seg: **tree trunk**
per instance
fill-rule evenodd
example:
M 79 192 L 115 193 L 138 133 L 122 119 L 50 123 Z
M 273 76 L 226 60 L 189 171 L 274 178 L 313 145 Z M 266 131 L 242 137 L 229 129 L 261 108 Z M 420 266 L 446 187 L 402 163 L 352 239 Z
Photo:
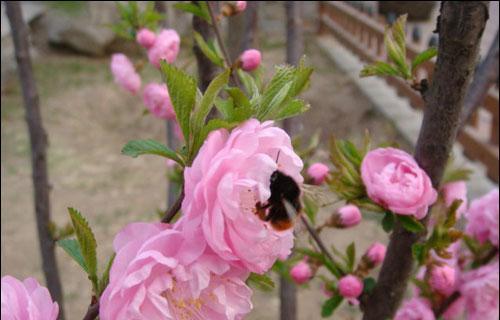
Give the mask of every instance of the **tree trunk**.
M 245 50 L 258 47 L 258 13 L 259 1 L 247 1 L 247 7 L 243 14 L 244 14 L 243 41 L 242 39 L 241 44 L 240 51 L 243 52 Z
M 195 42 L 193 49 L 197 62 L 198 69 L 199 83 L 200 90 L 204 92 L 210 83 L 212 79 L 216 76 L 217 68 L 203 53 Z M 210 42 L 214 40 L 214 35 L 212 27 L 206 22 L 202 19 L 198 17 L 193 15 L 193 20 L 192 22 L 193 30 L 199 33 L 203 38 L 206 42 Z
M 244 30 L 245 24 L 244 15 L 245 14 L 242 13 L 226 18 L 228 23 L 227 28 L 227 33 L 228 53 L 230 58 L 232 62 L 238 58 L 241 53 L 241 49 L 243 41 L 245 29 Z
M 36 87 L 30 58 L 28 38 L 28 27 L 23 21 L 21 8 L 18 1 L 5 1 L 6 11 L 11 27 L 19 76 L 21 85 L 31 146 L 32 170 L 32 175 L 34 187 L 34 193 L 35 213 L 43 268 L 48 288 L 53 299 L 58 302 L 60 310 L 58 319 L 64 319 L 63 304 L 63 295 L 55 253 L 55 243 L 48 229 L 50 218 L 49 186 L 46 160 L 47 136 L 43 127 L 39 105 L 39 99 Z
M 491 85 L 492 84 L 497 81 L 499 74 L 499 34 L 497 29 L 496 36 L 490 47 L 486 58 L 481 62 L 474 75 L 474 78 L 467 93 L 464 104 L 464 108 L 461 121 L 464 126 L 466 124 L 472 115 L 483 102 Z
M 488 1 L 480 2 L 442 2 L 439 20 L 437 29 L 439 33 L 439 49 L 433 80 L 428 92 L 424 94 L 426 105 L 424 117 L 416 147 L 415 158 L 419 165 L 429 176 L 434 187 L 438 188 L 450 152 L 459 128 L 462 108 L 467 88 L 476 63 L 481 38 L 488 16 Z M 404 295 L 413 266 L 412 247 L 423 235 L 409 232 L 397 224 L 392 234 L 385 259 L 374 291 L 364 302 L 364 320 L 392 319 Z
M 297 320 L 297 312 L 296 308 L 297 302 L 297 292 L 296 285 L 292 282 L 283 277 L 280 277 L 280 320 Z

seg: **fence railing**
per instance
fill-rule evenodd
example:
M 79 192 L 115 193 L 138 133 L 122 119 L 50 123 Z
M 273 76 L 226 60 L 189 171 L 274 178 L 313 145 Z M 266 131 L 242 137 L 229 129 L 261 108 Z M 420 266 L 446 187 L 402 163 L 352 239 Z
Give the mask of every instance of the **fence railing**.
M 368 14 L 356 9 L 345 3 L 337 1 L 319 1 L 319 33 L 330 33 L 346 47 L 363 60 L 367 62 L 372 62 L 376 60 L 385 60 L 386 56 L 384 44 L 384 26 L 382 17 Z M 463 147 L 465 155 L 469 158 L 481 162 L 486 166 L 488 175 L 493 181 L 499 182 L 499 98 L 498 87 L 493 83 L 486 97 L 469 122 L 462 130 L 459 135 L 458 140 Z M 396 89 L 399 95 L 407 97 L 414 108 L 424 108 L 424 103 L 419 92 L 415 91 L 404 81 L 398 78 L 390 77 L 386 78 L 388 84 Z M 426 78 L 431 79 L 434 68 L 434 62 L 428 61 L 421 65 L 418 75 L 419 79 Z M 407 55 L 410 60 L 420 52 L 414 43 L 407 43 Z

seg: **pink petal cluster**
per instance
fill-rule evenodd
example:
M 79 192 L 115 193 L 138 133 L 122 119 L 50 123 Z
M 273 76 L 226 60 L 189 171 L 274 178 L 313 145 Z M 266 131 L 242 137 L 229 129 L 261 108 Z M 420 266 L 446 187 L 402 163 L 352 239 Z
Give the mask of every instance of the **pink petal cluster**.
M 121 53 L 117 53 L 112 55 L 111 62 L 111 71 L 113 75 L 115 82 L 119 85 L 124 89 L 134 94 L 138 92 L 141 86 L 141 79 L 139 75 L 135 70 L 134 66 L 127 56 Z
M 473 201 L 472 202 L 468 211 L 465 215 L 467 219 L 466 233 L 473 236 L 482 243 L 488 240 L 497 247 L 499 246 L 499 190 L 495 189 L 482 197 Z
M 154 44 L 156 39 L 156 34 L 152 31 L 146 28 L 142 28 L 137 32 L 136 39 L 137 43 L 138 43 L 143 47 L 147 49 L 151 48 Z
M 169 63 L 173 63 L 176 59 L 180 49 L 180 38 L 178 34 L 175 30 L 171 29 L 163 29 L 156 37 L 153 45 L 149 48 L 148 53 L 148 57 L 151 64 L 158 68 L 160 67 L 160 61 L 165 60 Z
M 368 195 L 373 201 L 386 208 L 398 214 L 405 215 L 412 215 L 419 219 L 426 217 L 428 207 L 435 202 L 437 198 L 437 194 L 428 176 L 418 165 L 411 155 L 401 150 L 393 148 L 378 148 L 367 153 L 361 165 L 361 171 L 362 179 Z
M 481 268 L 464 273 L 461 280 L 460 292 L 464 298 L 465 302 L 465 308 L 467 315 L 467 319 L 471 320 L 492 319 L 499 319 L 499 264 L 497 260 L 495 263 L 481 267 Z
M 333 219 L 336 220 L 337 227 L 347 228 L 352 227 L 360 223 L 362 216 L 360 211 L 358 207 L 352 204 L 348 204 L 338 209 L 336 213 L 337 217 Z
M 261 62 L 261 53 L 259 50 L 253 49 L 248 49 L 243 52 L 240 57 L 241 64 L 241 68 L 246 71 L 252 71 L 256 69 L 260 66 Z
M 363 284 L 361 280 L 357 277 L 353 275 L 348 275 L 341 278 L 338 283 L 338 288 L 340 295 L 348 299 L 352 302 L 354 302 L 356 298 L 360 296 L 363 291 Z
M 386 246 L 378 242 L 376 242 L 370 246 L 365 254 L 365 256 L 368 260 L 374 266 L 376 266 L 382 263 L 385 258 L 386 250 Z
M 246 271 L 235 269 L 208 250 L 204 241 L 197 238 L 186 238 L 178 231 L 165 224 L 155 223 L 132 223 L 119 232 L 113 243 L 116 254 L 110 273 L 110 282 L 100 298 L 100 319 L 106 320 L 117 319 L 129 320 L 138 319 L 226 319 L 231 320 L 240 319 L 251 310 L 252 305 L 250 301 L 251 291 L 245 284 L 244 279 L 249 275 Z
M 441 265 L 438 265 L 431 267 L 430 274 L 429 283 L 431 287 L 436 291 L 446 296 L 450 295 L 454 292 L 455 288 L 456 275 L 455 268 L 445 264 Z
M 270 178 L 273 172 L 278 170 L 291 177 L 299 184 L 304 181 L 300 173 L 304 164 L 293 150 L 290 138 L 282 129 L 275 127 L 271 121 L 261 123 L 253 118 L 235 128 L 230 134 L 225 128 L 211 132 L 205 141 L 191 167 L 184 170 L 185 198 L 182 205 L 183 217 L 179 222 L 185 232 L 201 232 L 205 240 L 213 251 L 223 259 L 235 265 L 257 273 L 265 273 L 279 257 L 284 259 L 290 254 L 294 239 L 292 230 L 276 231 L 268 223 L 261 220 L 255 213 L 256 202 L 265 203 L 270 196 Z
M 462 200 L 462 204 L 460 206 L 457 211 L 457 218 L 460 218 L 467 209 L 467 189 L 465 181 L 455 181 L 457 182 L 452 182 L 445 184 L 442 188 L 442 190 L 446 206 L 448 207 L 457 199 Z
M 303 260 L 298 263 L 293 267 L 292 267 L 290 271 L 290 275 L 296 284 L 303 284 L 308 282 L 311 278 L 313 274 L 310 266 L 307 262 Z
M 9 275 L 1 277 L 1 319 L 10 320 L 56 320 L 59 312 L 59 307 L 57 303 L 53 301 L 47 288 L 43 287 L 33 278 L 27 278 L 22 282 L 15 278 Z
M 170 98 L 168 90 L 166 84 L 150 83 L 146 85 L 143 91 L 143 101 L 149 111 L 154 115 L 159 118 L 164 119 L 175 119 L 175 114 Z
M 393 320 L 436 320 L 433 312 L 431 309 L 430 303 L 425 299 L 421 298 L 412 298 L 411 300 L 405 301 L 401 307 L 397 312 Z
M 247 1 L 236 1 L 236 10 L 238 13 L 242 12 L 246 9 L 247 5 Z
M 313 180 L 313 184 L 319 185 L 323 183 L 326 179 L 329 172 L 329 169 L 327 165 L 318 162 L 313 164 L 308 168 L 307 173 Z

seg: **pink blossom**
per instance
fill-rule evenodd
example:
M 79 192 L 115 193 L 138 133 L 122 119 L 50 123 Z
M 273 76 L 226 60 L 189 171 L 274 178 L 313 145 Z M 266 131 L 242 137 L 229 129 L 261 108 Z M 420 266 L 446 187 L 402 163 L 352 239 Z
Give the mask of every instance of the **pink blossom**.
M 463 213 L 467 210 L 467 189 L 465 181 L 459 181 L 455 182 L 446 183 L 442 188 L 443 193 L 446 206 L 448 207 L 457 199 L 462 200 L 462 204 L 460 206 L 457 211 L 457 218 L 460 218 Z
M 471 320 L 492 319 L 498 319 L 499 315 L 499 265 L 497 260 L 494 264 L 487 265 L 463 274 L 460 290 L 465 300 L 465 307 L 467 315 L 467 319 Z
M 274 126 L 272 121 L 261 122 L 252 118 L 236 128 L 230 134 L 225 128 L 211 132 L 201 148 L 191 167 L 187 167 L 184 172 L 185 190 L 185 198 L 182 205 L 183 217 L 180 222 L 183 230 L 191 230 L 202 229 L 204 237 L 210 247 L 220 256 L 234 265 L 241 266 L 253 272 L 264 273 L 271 267 L 277 258 L 285 258 L 290 254 L 293 243 L 293 230 L 277 231 L 257 216 L 255 210 L 257 202 L 266 203 L 270 196 L 270 178 L 273 172 L 278 170 L 291 177 L 300 185 L 303 181 L 301 173 L 303 163 L 293 150 L 290 138 L 282 129 Z
M 339 281 L 338 286 L 339 294 L 346 298 L 351 299 L 351 303 L 355 299 L 360 296 L 363 291 L 363 284 L 359 278 L 353 275 L 349 275 L 342 277 Z
M 430 303 L 426 299 L 420 298 L 413 298 L 410 300 L 405 301 L 401 307 L 397 312 L 394 320 L 436 320 L 433 311 L 431 310 Z
M 138 43 L 143 47 L 147 49 L 151 48 L 154 44 L 156 39 L 156 34 L 152 31 L 146 28 L 142 28 L 137 32 L 136 39 L 137 43 Z
M 360 223 L 362 216 L 360 211 L 358 207 L 354 205 L 350 204 L 342 207 L 338 209 L 336 213 L 336 217 L 333 218 L 336 222 L 337 227 L 347 228 L 352 227 Z
M 145 86 L 143 93 L 143 101 L 149 111 L 154 115 L 159 118 L 164 119 L 175 119 L 175 114 L 170 98 L 168 90 L 166 84 L 150 83 Z
M 247 1 L 236 1 L 236 10 L 239 14 L 239 12 L 243 12 L 246 8 L 247 4 Z
M 47 288 L 42 286 L 33 278 L 27 278 L 22 282 L 11 276 L 8 275 L 1 278 L 1 319 L 10 320 L 56 320 L 59 312 L 59 307 L 57 303 L 53 301 Z
M 430 272 L 429 284 L 434 290 L 442 294 L 447 296 L 454 292 L 455 286 L 455 280 L 456 276 L 455 269 L 448 265 L 445 264 L 441 265 L 436 265 L 431 267 Z
M 366 257 L 374 267 L 382 263 L 385 257 L 386 251 L 386 246 L 378 242 L 376 242 L 370 246 L 365 254 Z
M 444 320 L 451 320 L 462 319 L 461 316 L 464 312 L 465 308 L 465 301 L 464 297 L 461 296 L 453 302 L 443 314 L 442 316 Z
M 148 57 L 151 64 L 158 68 L 160 67 L 160 61 L 165 60 L 169 63 L 173 63 L 176 59 L 179 52 L 180 46 L 180 38 L 178 34 L 175 30 L 171 29 L 163 29 L 159 34 L 156 39 L 152 47 L 149 48 L 148 53 Z
M 117 53 L 112 55 L 111 62 L 111 71 L 114 77 L 115 82 L 119 85 L 124 89 L 132 93 L 132 94 L 136 94 L 139 90 L 141 85 L 141 79 L 139 75 L 135 70 L 134 66 L 127 56 L 121 53 Z
M 204 241 L 198 237 L 184 238 L 182 234 L 168 225 L 157 223 L 132 223 L 119 232 L 114 241 L 116 256 L 110 271 L 110 282 L 100 298 L 100 318 L 104 320 L 113 319 L 131 320 L 136 319 L 240 319 L 252 309 L 250 299 L 251 291 L 242 280 L 248 276 L 248 272 L 232 268 L 225 262 L 208 250 Z
M 294 281 L 298 284 L 303 284 L 307 282 L 311 279 L 312 275 L 312 271 L 310 266 L 309 265 L 306 261 L 300 261 L 300 262 L 295 265 L 295 266 L 291 268 L 290 273 L 290 275 Z
M 314 184 L 319 185 L 323 183 L 326 179 L 327 176 L 329 172 L 329 167 L 322 163 L 314 163 L 308 168 L 307 173 L 313 180 Z
M 260 66 L 261 60 L 261 53 L 259 50 L 253 49 L 248 49 L 243 52 L 240 57 L 242 69 L 246 71 L 252 71 L 256 69 Z
M 422 219 L 427 213 L 428 206 L 434 203 L 437 198 L 437 193 L 433 188 L 430 180 L 426 173 L 422 170 L 411 156 L 405 152 L 394 148 L 379 148 L 369 152 L 363 160 L 361 167 L 362 178 L 368 195 L 371 199 L 380 205 L 398 214 L 405 215 L 413 215 L 418 219 Z
M 466 233 L 473 236 L 482 243 L 488 240 L 494 245 L 498 247 L 499 243 L 499 189 L 494 189 L 482 197 L 473 201 L 472 202 L 466 216 L 467 220 Z

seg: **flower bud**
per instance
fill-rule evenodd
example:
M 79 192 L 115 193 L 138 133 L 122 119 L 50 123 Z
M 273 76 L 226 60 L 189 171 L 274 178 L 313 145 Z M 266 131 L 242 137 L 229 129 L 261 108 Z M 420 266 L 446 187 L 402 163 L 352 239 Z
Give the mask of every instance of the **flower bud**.
M 321 163 L 318 162 L 313 164 L 308 168 L 307 173 L 313 180 L 314 184 L 319 185 L 323 183 L 326 179 L 327 176 L 329 172 L 329 168 L 325 164 Z
M 236 6 L 235 4 L 236 10 L 238 13 L 242 12 L 246 9 L 247 5 L 247 1 L 236 1 Z
M 354 205 L 350 204 L 342 207 L 337 210 L 329 219 L 326 223 L 327 226 L 339 228 L 347 228 L 352 227 L 356 225 L 360 222 L 362 218 L 361 213 L 358 207 Z
M 436 291 L 447 296 L 451 294 L 454 290 L 455 282 L 455 269 L 445 264 L 443 265 L 436 265 L 431 267 L 430 274 L 429 283 L 432 288 Z
M 241 64 L 241 68 L 246 71 L 252 71 L 256 69 L 260 66 L 261 60 L 261 54 L 259 50 L 253 49 L 248 49 L 243 52 L 240 57 Z
M 338 285 L 339 294 L 348 299 L 354 299 L 360 296 L 363 290 L 363 284 L 361 280 L 357 277 L 353 275 L 347 275 L 340 279 Z
M 146 28 L 141 28 L 138 32 L 136 36 L 136 41 L 143 47 L 147 49 L 148 49 L 154 45 L 156 38 L 156 34 L 152 31 Z
M 382 263 L 385 257 L 386 251 L 386 246 L 378 242 L 374 242 L 376 243 L 372 244 L 367 251 L 364 256 L 363 259 L 365 259 L 369 262 L 372 267 L 374 267 Z
M 304 260 L 303 260 L 298 263 L 290 270 L 290 274 L 295 283 L 299 284 L 303 284 L 309 281 L 311 278 L 313 274 L 312 270 L 309 264 Z

